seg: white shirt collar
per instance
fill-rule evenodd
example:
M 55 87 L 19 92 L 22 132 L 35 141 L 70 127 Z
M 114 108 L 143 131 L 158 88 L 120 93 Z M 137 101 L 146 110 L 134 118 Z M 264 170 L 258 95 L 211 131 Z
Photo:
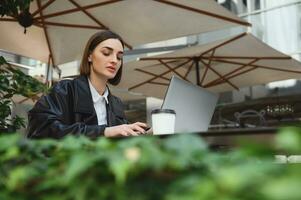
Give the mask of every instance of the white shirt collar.
M 88 77 L 89 86 L 91 93 L 94 104 L 95 103 L 101 99 L 104 98 L 107 104 L 109 103 L 108 100 L 108 96 L 109 92 L 107 86 L 106 88 L 103 95 L 100 95 L 92 84 L 89 78 Z

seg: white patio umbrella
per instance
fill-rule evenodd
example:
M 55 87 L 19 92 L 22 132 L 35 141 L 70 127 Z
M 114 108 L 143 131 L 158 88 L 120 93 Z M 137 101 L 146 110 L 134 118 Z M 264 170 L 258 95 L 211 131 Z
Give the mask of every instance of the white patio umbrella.
M 217 92 L 236 90 L 243 87 L 262 84 L 280 80 L 293 79 L 301 79 L 301 63 L 282 53 L 270 47 L 255 37 L 250 34 L 244 33 L 234 37 L 202 45 L 186 48 L 166 54 L 150 57 L 141 58 L 140 61 L 134 61 L 125 64 L 124 69 L 123 78 L 119 87 L 128 89 L 129 91 L 141 93 L 148 96 L 163 98 L 171 76 L 174 75 L 193 83 L 209 89 L 209 90 Z
M 0 18 L 0 48 L 18 54 L 46 62 L 50 58 L 52 63 L 56 65 L 75 60 L 80 58 L 84 45 L 89 37 L 98 30 L 109 29 L 121 35 L 124 39 L 128 48 L 147 43 L 169 39 L 178 37 L 227 28 L 240 25 L 247 26 L 251 25 L 228 11 L 213 0 L 119 0 L 101 0 L 97 1 L 93 0 L 35 0 L 31 3 L 30 12 L 26 18 L 30 20 L 32 16 L 33 26 L 27 27 L 25 36 L 23 33 L 24 29 L 17 22 L 16 17 L 10 17 Z

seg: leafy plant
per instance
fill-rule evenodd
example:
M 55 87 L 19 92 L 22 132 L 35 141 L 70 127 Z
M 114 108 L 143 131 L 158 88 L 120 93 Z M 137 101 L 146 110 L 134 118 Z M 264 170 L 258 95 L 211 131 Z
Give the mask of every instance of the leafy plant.
M 0 129 L 18 129 L 25 126 L 25 122 L 23 118 L 16 116 L 10 119 L 11 111 L 12 97 L 17 94 L 34 100 L 38 98 L 38 94 L 42 92 L 44 93 L 48 90 L 46 86 L 42 83 L 32 77 L 25 74 L 21 71 L 12 67 L 9 63 L 7 63 L 4 57 L 0 56 Z
M 23 118 L 16 116 L 12 118 L 8 118 L 11 114 L 11 105 L 12 101 L 11 99 L 13 95 L 18 94 L 32 99 L 36 99 L 38 93 L 46 91 L 46 87 L 42 84 L 36 80 L 31 77 L 26 75 L 21 71 L 10 66 L 2 56 L 0 56 L 0 119 L 0 130 L 5 130 L 9 131 L 9 129 L 15 130 L 25 126 L 25 122 Z M 32 0 L 0 0 L 0 17 L 9 16 L 18 19 L 19 23 L 20 23 L 21 18 L 24 18 L 24 13 L 28 11 Z
M 0 16 L 2 17 L 6 15 L 9 16 L 14 16 L 14 17 L 18 16 L 19 13 L 25 10 L 29 9 L 30 2 L 33 0 L 1 0 L 0 3 Z
M 70 136 L 58 141 L 54 140 L 28 140 L 17 134 L 0 136 L 0 199 L 44 199 L 58 199 L 62 200 L 73 199 L 79 200 L 100 199 L 137 199 L 141 200 L 160 199 L 172 200 L 207 199 L 238 199 L 256 199 L 271 200 L 284 199 L 297 200 L 301 199 L 300 187 L 301 169 L 299 164 L 275 164 L 274 156 L 280 150 L 288 155 L 294 153 L 301 152 L 300 129 L 289 128 L 282 131 L 277 137 L 275 146 L 280 149 L 265 148 L 267 151 L 258 151 L 251 145 L 227 152 L 211 152 L 199 136 L 192 134 L 176 135 L 161 139 L 154 136 L 147 136 L 118 139 L 100 138 L 96 140 L 90 140 L 85 137 L 78 137 Z M 293 145 L 299 144 L 292 149 L 288 148 L 292 138 L 298 138 Z

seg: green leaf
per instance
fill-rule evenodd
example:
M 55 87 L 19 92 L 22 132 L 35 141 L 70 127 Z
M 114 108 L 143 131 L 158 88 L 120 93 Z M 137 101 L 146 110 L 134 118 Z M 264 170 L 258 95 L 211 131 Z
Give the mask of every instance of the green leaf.
M 6 60 L 5 59 L 3 56 L 0 56 L 0 65 L 7 64 Z
M 276 141 L 276 146 L 281 149 L 285 151 L 291 152 L 295 152 L 300 153 L 301 151 L 301 128 L 297 127 L 287 127 L 281 129 L 275 139 Z
M 119 185 L 121 185 L 125 183 L 128 173 L 133 164 L 130 160 L 126 158 L 123 151 L 115 151 L 114 153 L 110 154 L 109 167 L 110 171 L 114 174 L 116 183 Z
M 187 134 L 183 135 L 179 134 L 172 137 L 170 137 L 165 140 L 164 141 L 163 145 L 165 148 L 168 153 L 169 151 L 172 156 L 170 159 L 170 163 L 172 167 L 177 168 L 184 168 L 193 163 L 199 164 L 198 163 L 198 161 L 202 159 L 203 155 L 206 153 L 207 149 L 207 145 L 203 142 L 201 138 L 195 135 L 191 134 Z
M 264 188 L 261 189 L 268 199 L 279 200 L 287 199 L 294 200 L 300 200 L 301 198 L 300 185 L 300 180 L 299 178 L 295 178 L 291 176 L 292 177 L 286 177 L 279 179 L 271 180 L 262 187 Z
M 73 155 L 70 159 L 66 168 L 66 170 L 64 180 L 66 181 L 65 183 L 69 184 L 75 178 L 79 176 L 86 171 L 88 171 L 91 166 L 93 165 L 95 160 L 94 157 L 85 152 L 78 152 L 77 154 Z
M 35 79 L 25 74 L 21 71 L 17 69 L 14 69 L 11 65 L 7 63 L 3 56 L 0 56 L 0 116 L 0 128 L 2 129 L 11 126 L 18 129 L 25 126 L 25 122 L 23 118 L 17 116 L 12 120 L 8 118 L 11 112 L 11 108 L 6 102 L 6 100 L 10 100 L 15 94 L 23 95 L 24 97 L 35 98 L 38 93 L 45 92 L 47 91 L 47 87 Z M 28 6 L 30 1 L 26 1 L 21 1 L 0 1 L 1 3 L 5 2 L 1 6 L 5 5 L 4 7 L 8 9 L 12 14 L 20 5 L 23 9 Z
M 38 172 L 33 168 L 29 166 L 19 166 L 10 171 L 7 181 L 7 186 L 9 190 L 16 190 L 16 189 L 24 187 L 28 182 L 37 176 Z

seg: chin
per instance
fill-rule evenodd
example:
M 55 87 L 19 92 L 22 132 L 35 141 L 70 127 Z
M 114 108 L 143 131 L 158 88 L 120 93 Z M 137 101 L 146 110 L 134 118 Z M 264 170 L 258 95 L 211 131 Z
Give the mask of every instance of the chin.
M 115 78 L 116 74 L 112 75 L 108 75 L 106 76 L 108 80 L 111 79 Z

